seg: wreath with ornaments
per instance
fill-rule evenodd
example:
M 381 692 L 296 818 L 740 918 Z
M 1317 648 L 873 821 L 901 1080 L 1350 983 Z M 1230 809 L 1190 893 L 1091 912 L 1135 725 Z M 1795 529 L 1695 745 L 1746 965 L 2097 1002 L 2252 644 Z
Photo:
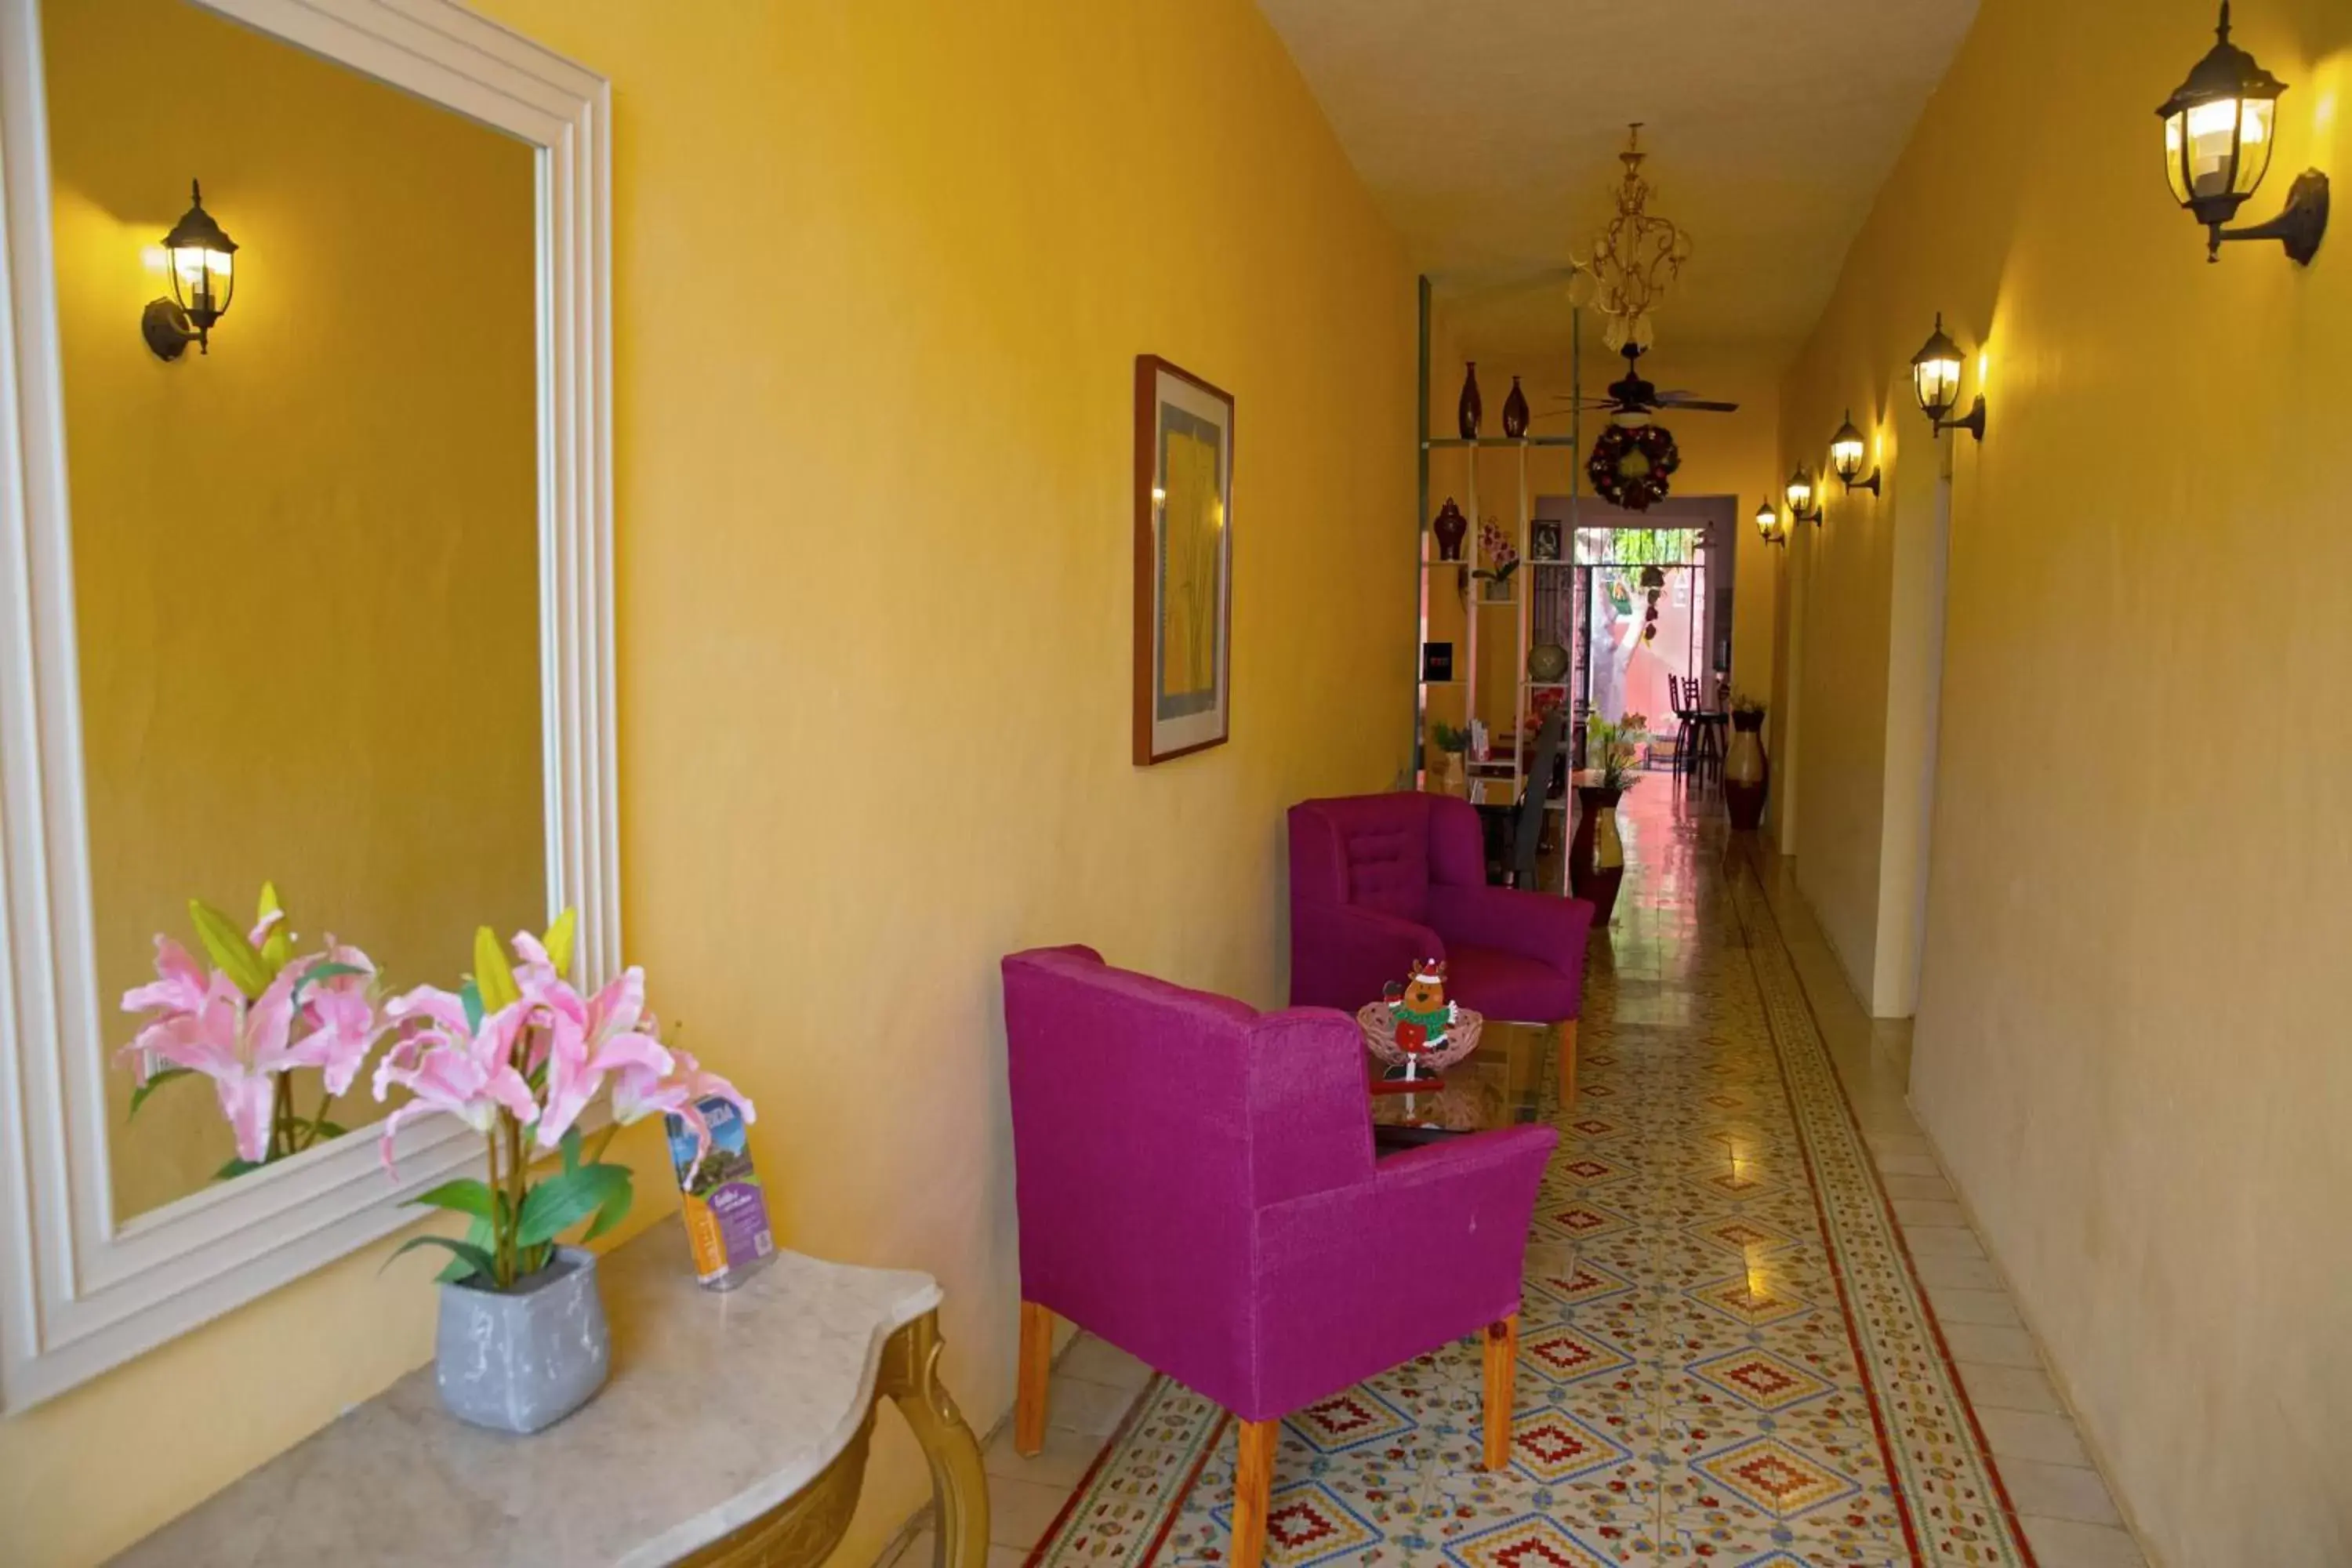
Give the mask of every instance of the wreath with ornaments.
M 1669 430 L 1652 423 L 1637 426 L 1608 425 L 1595 443 L 1585 470 L 1599 498 L 1622 509 L 1642 512 L 1668 495 L 1668 477 L 1678 468 L 1680 459 L 1676 445 Z

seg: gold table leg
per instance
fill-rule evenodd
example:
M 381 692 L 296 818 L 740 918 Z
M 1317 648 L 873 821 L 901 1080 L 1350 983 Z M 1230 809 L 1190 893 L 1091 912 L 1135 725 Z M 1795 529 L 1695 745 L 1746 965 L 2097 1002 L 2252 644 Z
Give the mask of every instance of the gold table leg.
M 929 1311 L 896 1332 L 886 1343 L 880 1371 L 879 1390 L 896 1402 L 923 1449 L 932 1479 L 937 1516 L 934 1568 L 985 1568 L 989 1532 L 988 1496 L 981 1452 L 975 1439 L 940 1378 L 938 1363 L 943 1347 L 936 1313 Z

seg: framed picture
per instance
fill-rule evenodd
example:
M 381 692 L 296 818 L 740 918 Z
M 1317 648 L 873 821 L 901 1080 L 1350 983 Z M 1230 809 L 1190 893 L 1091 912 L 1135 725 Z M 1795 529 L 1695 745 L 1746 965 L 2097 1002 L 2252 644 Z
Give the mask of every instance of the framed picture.
M 1157 356 L 1140 355 L 1136 362 L 1135 600 L 1133 763 L 1147 766 L 1225 742 L 1230 730 L 1232 555 L 1231 515 L 1234 404 L 1232 396 Z
M 1423 682 L 1451 682 L 1454 678 L 1454 644 L 1450 641 L 1433 641 L 1423 643 Z
M 1560 561 L 1562 526 L 1558 521 L 1538 519 L 1532 523 L 1531 558 L 1537 561 Z

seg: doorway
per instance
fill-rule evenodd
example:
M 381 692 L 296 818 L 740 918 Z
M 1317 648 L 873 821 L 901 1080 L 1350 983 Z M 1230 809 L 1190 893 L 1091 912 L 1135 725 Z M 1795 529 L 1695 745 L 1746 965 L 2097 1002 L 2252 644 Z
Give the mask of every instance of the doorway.
M 1662 769 L 1673 765 L 1678 727 L 1667 678 L 1696 682 L 1707 706 L 1722 706 L 1730 659 L 1733 576 L 1730 552 L 1719 546 L 1735 537 L 1728 524 L 1737 502 L 1730 497 L 1675 498 L 1646 513 L 1627 512 L 1589 500 L 1545 497 L 1538 501 L 1538 530 L 1555 525 L 1571 571 L 1537 573 L 1531 584 L 1531 637 L 1534 643 L 1556 642 L 1570 654 L 1556 699 L 1571 703 L 1573 754 L 1581 759 L 1584 721 L 1595 716 L 1614 724 L 1632 712 L 1646 720 L 1648 763 Z M 1538 532 L 1538 554 L 1543 554 L 1545 535 Z

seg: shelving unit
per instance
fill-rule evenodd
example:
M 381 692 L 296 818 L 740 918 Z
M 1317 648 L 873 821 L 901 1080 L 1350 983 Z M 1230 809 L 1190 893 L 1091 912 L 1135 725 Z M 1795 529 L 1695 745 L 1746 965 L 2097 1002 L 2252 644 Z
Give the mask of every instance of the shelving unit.
M 1580 471 L 1574 457 L 1581 447 L 1581 413 L 1574 414 L 1570 435 L 1466 438 L 1431 435 L 1430 289 L 1426 278 L 1421 283 L 1422 321 L 1420 396 L 1417 677 L 1427 672 L 1423 651 L 1433 640 L 1455 644 L 1453 679 L 1416 681 L 1413 786 L 1428 788 L 1427 759 L 1432 725 L 1438 722 L 1465 728 L 1474 717 L 1485 717 L 1508 743 L 1482 763 L 1465 757 L 1465 793 L 1474 805 L 1509 805 L 1518 800 L 1526 782 L 1521 742 L 1531 720 L 1536 691 L 1571 691 L 1570 679 L 1539 683 L 1528 677 L 1537 572 L 1571 569 Z M 1570 461 L 1570 517 L 1562 524 L 1561 561 L 1532 560 L 1533 501 L 1529 459 L 1534 451 L 1566 448 Z M 1481 479 L 1498 481 L 1488 493 L 1509 492 L 1512 521 L 1507 524 L 1520 563 L 1508 598 L 1487 600 L 1468 573 L 1481 564 L 1477 538 L 1482 520 Z M 1430 524 L 1442 497 L 1456 497 L 1469 522 L 1461 561 L 1444 561 Z M 1507 657 L 1508 716 L 1480 712 L 1482 665 Z M 1565 844 L 1572 809 L 1573 791 L 1547 808 L 1561 814 L 1561 840 Z M 1496 611 L 1508 611 L 1508 633 L 1494 623 Z M 1575 352 L 1580 355 L 1580 311 L 1575 330 Z M 1560 857 L 1564 892 L 1566 856 Z M 1571 381 L 1580 393 L 1580 372 Z M 1496 466 L 1497 452 L 1511 454 Z

